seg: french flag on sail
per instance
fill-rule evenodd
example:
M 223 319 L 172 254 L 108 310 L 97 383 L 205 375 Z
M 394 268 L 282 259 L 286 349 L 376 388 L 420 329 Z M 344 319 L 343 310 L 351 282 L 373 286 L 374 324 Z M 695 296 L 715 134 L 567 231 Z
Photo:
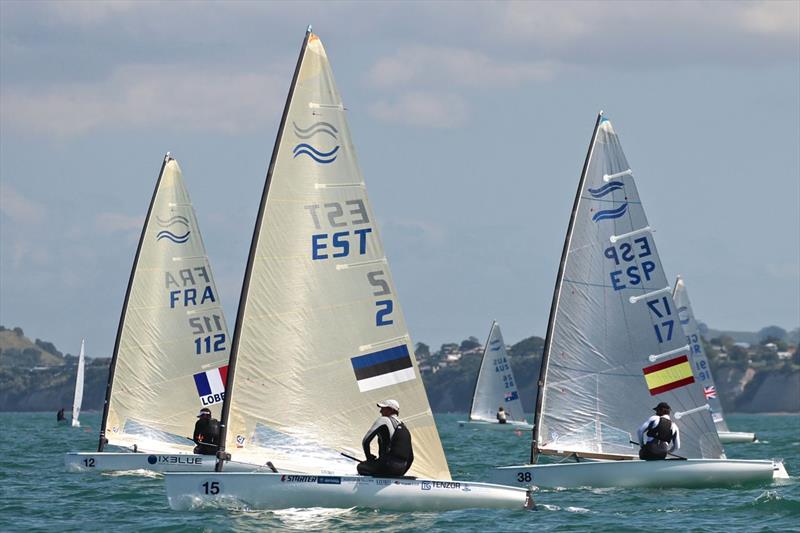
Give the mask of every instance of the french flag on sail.
M 224 395 L 227 378 L 228 365 L 225 366 L 194 374 L 194 378 L 196 386 L 202 405 L 207 406 L 224 401 Z

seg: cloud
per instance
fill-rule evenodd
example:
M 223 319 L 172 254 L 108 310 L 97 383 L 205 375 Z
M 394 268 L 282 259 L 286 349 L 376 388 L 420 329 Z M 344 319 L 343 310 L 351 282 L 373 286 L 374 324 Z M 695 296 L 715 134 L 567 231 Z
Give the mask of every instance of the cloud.
M 394 87 L 400 85 L 455 85 L 476 88 L 515 87 L 524 83 L 548 81 L 554 78 L 557 67 L 553 62 L 507 62 L 499 61 L 484 53 L 460 48 L 424 46 L 403 47 L 393 55 L 379 59 L 369 72 L 367 78 L 371 84 L 380 87 Z
M 369 105 L 369 114 L 380 120 L 407 125 L 434 128 L 454 128 L 464 124 L 467 119 L 467 105 L 464 99 L 458 95 L 451 93 L 442 93 L 419 91 L 405 93 L 395 96 L 393 100 L 383 100 Z
M 109 234 L 121 231 L 126 232 L 133 230 L 141 230 L 144 219 L 140 216 L 131 216 L 119 213 L 111 213 L 107 212 L 96 215 L 95 220 L 95 227 L 98 232 L 105 234 Z
M 0 212 L 18 224 L 39 224 L 45 220 L 46 210 L 44 206 L 26 198 L 13 187 L 5 183 L 0 182 Z
M 3 104 L 0 114 L 2 121 L 28 131 L 58 136 L 73 136 L 100 129 L 133 127 L 146 128 L 165 128 L 175 130 L 204 130 L 231 133 L 253 130 L 278 113 L 286 90 L 287 79 L 247 72 L 232 72 L 224 66 L 186 67 L 169 67 L 149 65 L 128 65 L 117 68 L 109 77 L 95 81 L 59 83 L 33 88 L 18 86 L 7 88 L 3 95 Z

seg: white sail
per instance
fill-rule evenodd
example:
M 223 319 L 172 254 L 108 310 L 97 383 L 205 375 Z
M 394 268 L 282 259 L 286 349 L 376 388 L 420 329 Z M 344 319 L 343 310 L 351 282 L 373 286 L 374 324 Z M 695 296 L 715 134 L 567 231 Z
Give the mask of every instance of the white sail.
M 304 471 L 355 472 L 355 463 L 343 458 L 339 452 L 361 455 L 361 438 L 379 414 L 375 403 L 388 397 L 400 402 L 400 418 L 405 421 L 413 437 L 415 460 L 408 474 L 449 480 L 449 472 L 419 371 L 416 365 L 413 349 L 350 136 L 344 108 L 323 45 L 317 36 L 309 32 L 304 42 L 271 161 L 251 248 L 235 331 L 228 396 L 223 417 L 226 451 L 232 454 L 234 461 L 273 462 L 277 468 Z
M 177 162 L 167 154 L 165 158 L 143 229 L 128 288 L 110 371 L 99 451 L 103 448 L 103 435 L 112 445 L 131 446 L 154 451 L 164 449 L 190 451 L 194 445 L 188 438 L 192 433 L 199 408 L 209 407 L 218 418 L 224 396 L 230 341 L 223 312 L 193 208 Z
M 670 404 L 681 433 L 680 455 L 691 458 L 719 458 L 724 454 L 701 388 L 696 381 L 688 358 L 689 350 L 643 207 L 629 166 L 612 125 L 602 114 L 598 119 L 571 217 L 549 323 L 535 423 L 534 450 L 545 454 L 632 457 L 637 455 L 636 430 L 653 412 L 652 408 L 662 400 Z
M 520 421 L 525 422 L 523 410 L 518 390 L 507 354 L 499 325 L 493 321 L 487 342 L 485 346 L 473 397 L 470 413 L 470 419 L 496 422 L 498 409 L 502 406 L 507 414 L 509 421 Z
M 79 356 L 77 373 L 72 412 L 72 419 L 71 423 L 72 427 L 80 427 L 79 416 L 82 403 L 84 384 L 84 340 L 82 339 Z
M 711 407 L 712 417 L 718 432 L 729 432 L 718 393 L 703 346 L 697 322 L 696 322 L 685 284 L 682 278 L 678 276 L 674 287 L 673 296 L 677 308 L 678 316 L 690 347 L 691 357 L 695 375 L 704 393 L 706 400 Z

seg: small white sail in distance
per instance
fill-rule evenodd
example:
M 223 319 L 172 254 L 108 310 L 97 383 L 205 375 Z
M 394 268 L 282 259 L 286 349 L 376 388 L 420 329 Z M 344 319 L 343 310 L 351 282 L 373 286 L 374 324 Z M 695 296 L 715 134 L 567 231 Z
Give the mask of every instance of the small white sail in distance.
M 72 418 L 71 423 L 72 427 L 80 427 L 79 417 L 82 403 L 84 384 L 84 346 L 85 340 L 82 338 L 78 364 L 72 411 Z
M 483 355 L 474 391 L 470 414 L 470 420 L 497 422 L 497 414 L 499 407 L 503 407 L 508 417 L 509 422 L 513 421 L 526 422 L 516 382 L 507 354 L 499 324 L 495 320 L 492 324 Z
M 379 414 L 376 402 L 390 398 L 400 402 L 400 415 L 413 435 L 415 460 L 408 474 L 435 479 L 451 479 L 412 346 L 351 138 L 344 108 L 325 50 L 319 38 L 309 31 L 303 45 L 268 172 L 245 275 L 232 350 L 229 390 L 223 415 L 225 447 L 234 461 L 261 464 L 270 459 L 277 468 L 310 472 L 355 473 L 355 463 L 341 457 L 340 451 L 361 456 L 361 438 Z

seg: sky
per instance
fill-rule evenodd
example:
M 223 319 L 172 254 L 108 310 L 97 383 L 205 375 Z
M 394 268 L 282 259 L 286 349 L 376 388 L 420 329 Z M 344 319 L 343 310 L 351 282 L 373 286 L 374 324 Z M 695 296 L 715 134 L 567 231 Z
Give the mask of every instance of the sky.
M 620 136 L 668 276 L 683 275 L 699 319 L 716 329 L 755 331 L 770 324 L 793 330 L 800 320 L 800 2 L 255 2 L 21 1 L 0 2 L 0 321 L 75 354 L 85 336 L 89 357 L 110 357 L 138 238 L 164 152 L 170 151 L 182 166 L 229 323 L 232 329 L 261 191 L 299 48 L 309 23 L 325 44 L 347 112 L 353 138 L 412 340 L 436 346 L 472 335 L 484 339 L 493 319 L 499 320 L 507 343 L 545 333 L 561 251 L 578 180 L 597 112 L 603 109 Z

